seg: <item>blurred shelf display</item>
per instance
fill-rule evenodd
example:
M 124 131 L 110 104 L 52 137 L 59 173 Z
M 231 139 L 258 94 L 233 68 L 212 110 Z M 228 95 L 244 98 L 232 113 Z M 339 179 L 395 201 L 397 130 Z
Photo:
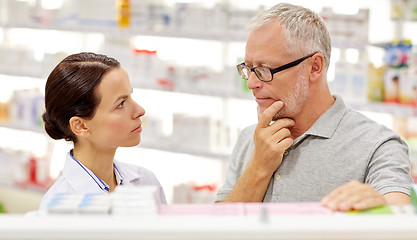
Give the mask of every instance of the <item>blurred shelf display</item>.
M 365 103 L 350 103 L 349 106 L 355 109 L 360 111 L 364 111 L 382 113 L 390 114 L 390 115 L 402 117 L 410 117 L 417 116 L 417 107 L 413 105 L 408 105 L 396 103 L 373 102 L 367 102 Z
M 0 121 L 0 130 L 28 131 L 44 135 L 41 117 L 44 82 L 55 65 L 67 55 L 82 51 L 93 51 L 103 53 L 118 59 L 129 74 L 134 90 L 134 98 L 147 112 L 143 119 L 144 129 L 141 143 L 138 147 L 207 158 L 221 160 L 222 172 L 240 130 L 257 121 L 256 104 L 244 81 L 237 77 L 235 65 L 243 60 L 245 41 L 248 33 L 245 28 L 251 17 L 265 6 L 259 5 L 249 10 L 233 5 L 228 0 L 183 2 L 144 0 L 131 0 L 129 6 L 121 5 L 119 0 L 86 0 L 34 1 L 2 0 L 0 4 Z M 369 9 L 360 9 L 357 14 L 339 14 L 326 7 L 321 12 L 329 27 L 334 47 L 342 49 L 342 57 L 336 65 L 336 75 L 331 87 L 346 98 L 346 103 L 357 110 L 384 113 L 396 116 L 413 117 L 417 115 L 417 106 L 369 101 L 367 92 L 368 60 L 360 54 L 368 47 L 368 36 L 363 32 L 369 32 Z M 47 145 L 46 150 L 39 146 L 36 155 L 40 160 L 51 156 L 50 141 L 34 140 Z M 359 49 L 356 63 L 350 64 L 345 58 L 344 51 L 351 48 Z M 124 16 L 121 8 L 129 8 L 130 16 Z M 25 83 L 2 89 L 3 85 L 14 84 L 18 82 Z M 47 2 L 55 2 L 56 6 L 45 6 Z M 0 165 L 12 163 L 5 160 Z
M 244 81 L 238 81 L 234 67 L 237 58 L 230 53 L 235 47 L 233 42 L 244 42 L 247 34 L 243 26 L 256 11 L 226 10 L 227 6 L 220 3 L 213 8 L 209 8 L 190 3 L 178 3 L 174 8 L 165 6 L 161 1 L 129 1 L 133 4 L 142 4 L 138 9 L 145 12 L 135 14 L 143 20 L 132 18 L 131 28 L 120 27 L 114 17 L 115 7 L 114 0 L 93 1 L 65 1 L 61 7 L 53 10 L 44 8 L 42 1 L 22 1 L 6 0 L 0 2 L 0 73 L 5 81 L 18 82 L 23 78 L 40 79 L 44 83 L 36 87 L 27 85 L 8 87 L 5 91 L 9 98 L 0 99 L 0 128 L 13 135 L 12 131 L 21 132 L 31 131 L 44 136 L 40 116 L 43 109 L 36 105 L 34 98 L 26 98 L 28 89 L 37 89 L 42 96 L 45 80 L 55 65 L 66 56 L 75 52 L 86 51 L 100 52 L 116 58 L 129 73 L 134 90 L 135 100 L 147 110 L 143 120 L 144 128 L 142 140 L 137 153 L 118 151 L 117 159 L 143 159 L 138 164 L 148 166 L 159 178 L 166 191 L 168 202 L 175 185 L 181 184 L 196 179 L 198 185 L 213 184 L 218 185 L 234 140 L 240 128 L 257 116 L 251 118 L 245 117 L 233 128 L 229 125 L 236 116 L 236 102 L 249 100 L 252 96 L 244 87 Z M 12 186 L 22 189 L 23 184 L 30 176 L 29 167 L 32 149 L 7 149 L 7 143 L 0 145 L 1 167 L 18 169 L 17 174 L 4 174 L 4 180 L 12 179 Z M 164 168 L 143 160 L 149 158 L 165 166 L 173 163 L 181 168 L 193 166 L 188 156 L 212 171 L 211 177 L 193 176 L 192 172 L 175 179 L 163 177 Z M 69 146 L 65 146 L 51 160 L 46 162 L 54 177 L 58 176 L 61 165 L 59 155 L 63 155 Z M 191 52 L 199 51 L 202 56 L 201 61 L 181 52 L 183 47 L 187 47 Z M 37 159 L 50 158 L 52 154 L 43 153 L 39 150 Z M 248 104 L 253 107 L 253 111 L 241 110 L 247 113 L 257 113 L 253 104 Z M 219 61 L 211 64 L 213 52 Z M 195 50 L 188 48 L 195 43 L 200 44 Z M 163 43 L 156 43 L 155 39 L 168 39 Z M 166 50 L 165 46 L 178 45 L 178 47 Z M 210 163 L 205 159 L 217 159 L 216 163 Z M 27 112 L 37 108 L 38 113 Z M 160 154 L 144 149 L 157 150 Z M 232 28 L 226 29 L 226 22 Z M 160 99 L 159 103 L 155 103 L 155 99 Z M 193 109 L 199 109 L 197 115 Z M 22 160 L 16 160 L 20 155 Z M 169 57 L 175 55 L 180 57 Z
M 39 127 L 25 127 L 19 124 L 7 123 L 2 123 L 0 120 L 0 128 L 5 128 L 18 130 L 23 131 L 28 131 L 37 133 L 42 134 L 46 134 L 43 128 Z
M 158 150 L 169 152 L 181 153 L 186 154 L 192 155 L 203 156 L 208 158 L 217 159 L 225 161 L 228 160 L 229 154 L 224 154 L 201 150 L 190 148 L 186 146 L 162 146 L 158 144 L 150 144 L 144 143 L 139 146 L 143 148 L 148 148 Z
M 22 186 L 12 185 L 8 183 L 4 183 L 0 181 L 0 200 L 2 207 L 3 213 L 17 213 L 23 214 L 33 210 L 37 208 L 44 194 L 45 190 L 44 188 L 39 188 L 36 186 Z M 0 214 L 5 215 L 7 214 Z
M 193 31 L 187 32 L 175 30 L 154 31 L 152 30 L 144 30 L 124 29 L 116 28 L 113 26 L 102 27 L 92 26 L 60 26 L 37 24 L 6 24 L 1 27 L 6 30 L 9 29 L 21 28 L 43 30 L 60 31 L 64 31 L 84 33 L 90 33 L 94 32 L 103 34 L 107 37 L 112 37 L 116 36 L 121 37 L 130 37 L 139 35 L 144 36 L 167 37 L 171 38 L 173 37 L 178 38 L 182 38 L 200 40 L 221 41 L 225 41 L 229 42 L 233 41 L 238 42 L 242 42 L 246 40 L 247 35 L 244 31 L 240 34 L 232 33 L 225 31 L 221 33 L 214 33 L 209 31 L 205 31 L 200 33 L 196 33 Z

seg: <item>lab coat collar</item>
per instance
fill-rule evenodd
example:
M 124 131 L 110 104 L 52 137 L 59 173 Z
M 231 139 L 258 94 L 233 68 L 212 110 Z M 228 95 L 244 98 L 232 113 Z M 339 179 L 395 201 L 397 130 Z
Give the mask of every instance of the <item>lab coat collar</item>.
M 117 185 L 136 185 L 140 180 L 141 176 L 140 172 L 136 166 L 134 166 L 124 163 L 116 161 L 114 161 L 114 165 L 116 170 L 116 181 L 119 176 L 121 180 L 121 183 Z
M 63 176 L 67 179 L 69 184 L 73 187 L 76 192 L 85 193 L 99 193 L 108 192 L 109 188 L 107 184 L 98 177 L 90 170 L 87 168 L 80 162 L 72 156 L 70 151 L 67 155 L 64 169 Z M 113 164 L 116 170 L 115 173 L 117 184 L 119 185 L 123 184 L 123 178 L 121 174 L 115 164 L 114 162 Z
M 123 179 L 120 173 L 120 172 L 117 167 L 114 161 L 113 164 L 115 171 L 114 170 L 115 174 L 116 180 L 117 185 L 123 185 Z

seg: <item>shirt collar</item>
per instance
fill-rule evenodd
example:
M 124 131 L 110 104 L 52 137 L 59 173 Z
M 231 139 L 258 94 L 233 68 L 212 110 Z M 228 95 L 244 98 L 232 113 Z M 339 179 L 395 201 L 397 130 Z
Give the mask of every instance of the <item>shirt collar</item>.
M 109 186 L 91 171 L 75 158 L 71 155 L 72 149 L 67 155 L 65 165 L 63 172 L 64 177 L 68 180 L 69 184 L 74 188 L 76 192 L 85 192 L 94 193 L 109 192 Z M 123 179 L 114 162 L 113 164 L 115 171 L 115 175 L 117 184 L 119 185 L 123 184 Z
M 307 131 L 302 135 L 295 140 L 295 144 L 296 144 L 309 135 L 317 136 L 324 138 L 331 138 L 336 130 L 340 122 L 348 109 L 343 100 L 340 96 L 334 95 L 335 101 L 331 107 L 325 111 Z
M 118 181 L 118 185 L 128 185 L 135 184 L 140 180 L 142 176 L 141 177 L 140 171 L 138 171 L 137 167 L 131 166 L 121 162 L 115 161 L 114 162 L 116 171 L 116 180 L 117 180 L 119 176 L 121 181 L 120 184 Z
M 115 174 L 116 180 L 117 185 L 123 185 L 123 179 L 121 174 L 115 162 L 113 162 L 113 164 L 115 171 L 114 170 Z

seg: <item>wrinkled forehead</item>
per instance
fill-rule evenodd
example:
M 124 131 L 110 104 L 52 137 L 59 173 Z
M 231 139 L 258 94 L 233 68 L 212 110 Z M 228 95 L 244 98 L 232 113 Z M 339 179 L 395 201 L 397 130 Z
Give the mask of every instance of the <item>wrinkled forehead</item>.
M 278 59 L 286 58 L 288 52 L 287 50 L 289 47 L 282 27 L 275 23 L 271 23 L 267 25 L 253 30 L 249 34 L 246 44 L 245 55 L 245 62 L 260 63 L 258 62 L 266 63 L 269 61 L 276 63 Z

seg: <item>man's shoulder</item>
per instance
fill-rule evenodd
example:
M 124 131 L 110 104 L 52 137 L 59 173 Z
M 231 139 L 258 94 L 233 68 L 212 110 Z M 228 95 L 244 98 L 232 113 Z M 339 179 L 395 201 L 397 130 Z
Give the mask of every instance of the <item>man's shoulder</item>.
M 250 143 L 253 139 L 253 135 L 256 127 L 256 124 L 254 124 L 249 126 L 248 126 L 244 128 L 240 131 L 239 136 L 237 142 L 238 145 L 246 145 Z
M 350 109 L 346 112 L 345 116 L 340 123 L 342 127 L 342 131 L 347 132 L 354 134 L 359 134 L 366 138 L 374 140 L 377 138 L 385 138 L 400 137 L 396 132 L 384 125 L 373 120 L 364 114 L 352 109 Z
M 391 131 L 393 131 L 372 119 L 371 118 L 356 110 L 352 109 L 349 108 L 345 115 L 344 119 L 345 124 L 350 125 L 361 126 L 365 128 L 376 129 L 385 129 Z
M 256 127 L 255 123 L 254 125 L 249 126 L 242 129 L 237 140 L 233 151 L 233 155 L 238 156 L 245 159 L 250 155 L 253 150 L 254 147 L 253 140 L 254 131 Z
M 247 134 L 253 135 L 255 129 L 257 125 L 255 124 L 251 124 L 253 125 L 250 125 L 241 130 L 241 135 L 249 135 Z
M 341 97 L 336 95 L 336 101 L 332 107 L 332 111 L 329 111 L 331 117 L 328 116 L 326 120 L 335 121 L 337 122 L 338 128 L 342 128 L 342 130 L 346 130 L 350 132 L 359 130 L 361 131 L 366 130 L 368 133 L 373 131 L 378 132 L 394 133 L 394 131 L 372 119 L 364 113 L 354 109 L 346 105 Z

